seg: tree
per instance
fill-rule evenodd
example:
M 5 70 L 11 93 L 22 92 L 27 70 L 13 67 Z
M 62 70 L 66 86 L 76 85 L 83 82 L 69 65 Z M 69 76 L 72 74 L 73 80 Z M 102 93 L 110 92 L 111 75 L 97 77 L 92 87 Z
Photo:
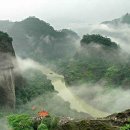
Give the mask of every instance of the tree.
M 114 42 L 112 42 L 110 38 L 104 37 L 98 34 L 91 34 L 93 35 L 86 34 L 88 35 L 84 35 L 81 41 L 81 46 L 84 46 L 89 44 L 94 43 L 98 44 L 106 48 L 117 49 L 120 47 Z

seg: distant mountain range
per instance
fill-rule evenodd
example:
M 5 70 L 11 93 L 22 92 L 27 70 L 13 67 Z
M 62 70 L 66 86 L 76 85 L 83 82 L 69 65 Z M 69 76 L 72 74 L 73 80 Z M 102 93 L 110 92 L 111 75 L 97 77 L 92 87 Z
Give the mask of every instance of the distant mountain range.
M 70 57 L 71 56 L 75 53 L 75 44 L 79 37 L 76 33 L 72 31 L 67 29 L 59 30 L 59 31 L 54 29 L 51 25 L 35 17 L 29 17 L 24 20 L 19 22 L 1 21 L 0 22 L 0 30 L 7 32 L 13 39 L 13 44 L 16 54 L 21 57 L 26 57 L 34 59 L 39 61 L 42 62 L 46 60 L 52 60 L 52 61 Z
M 115 19 L 111 21 L 107 21 L 101 23 L 103 24 L 109 24 L 113 25 L 126 24 L 130 24 L 130 14 L 128 13 L 119 18 Z
M 77 40 L 78 42 L 80 38 L 79 38 L 78 34 L 71 30 L 66 29 L 60 30 L 56 30 L 48 23 L 35 17 L 29 17 L 21 21 L 17 22 L 13 22 L 6 20 L 1 20 L 0 23 L 0 30 L 1 30 L 8 33 L 13 39 L 13 44 L 16 54 L 17 55 L 24 58 L 28 57 L 41 62 L 48 61 L 54 61 L 56 62 L 62 59 L 67 59 L 71 57 L 75 54 L 77 45 Z M 107 21 L 100 23 L 103 24 L 114 26 L 117 26 L 121 24 L 125 24 L 129 25 L 130 23 L 130 14 L 128 13 L 121 17 L 113 20 L 111 21 Z M 90 30 L 84 27 L 83 30 L 86 30 L 83 34 L 92 33 L 107 34 L 107 36 L 113 36 L 113 33 L 104 31 L 103 32 L 100 28 L 98 29 L 93 30 L 90 32 L 87 31 Z

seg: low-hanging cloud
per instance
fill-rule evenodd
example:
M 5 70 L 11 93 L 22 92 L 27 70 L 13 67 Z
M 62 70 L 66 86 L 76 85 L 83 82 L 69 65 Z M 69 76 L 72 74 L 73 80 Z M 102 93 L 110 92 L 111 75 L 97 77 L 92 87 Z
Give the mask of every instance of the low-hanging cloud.
M 105 111 L 109 113 L 113 113 L 123 111 L 130 108 L 130 101 L 129 103 L 130 96 L 130 90 L 126 90 L 119 88 L 121 87 L 117 88 L 112 88 L 106 87 L 101 84 L 86 84 L 76 87 L 71 87 L 71 91 L 76 94 L 76 95 L 80 97 L 88 103 L 92 105 L 93 106 L 94 106 L 99 109 Z
M 128 53 L 130 52 L 130 36 L 129 38 L 130 32 L 130 26 L 127 24 L 123 24 L 121 23 L 117 26 L 108 25 L 104 24 L 101 24 L 90 26 L 91 29 L 89 30 L 91 30 L 90 33 L 97 33 L 111 38 L 113 42 L 114 41 L 117 42 L 124 51 Z

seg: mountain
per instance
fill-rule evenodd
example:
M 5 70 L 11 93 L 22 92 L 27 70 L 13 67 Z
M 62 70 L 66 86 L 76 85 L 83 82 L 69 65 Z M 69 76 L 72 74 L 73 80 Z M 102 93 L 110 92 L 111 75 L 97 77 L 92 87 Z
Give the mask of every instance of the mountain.
M 100 80 L 105 77 L 105 74 L 108 73 L 108 68 L 114 66 L 112 65 L 118 66 L 115 64 L 121 64 L 120 61 L 119 55 L 118 50 L 119 52 L 120 48 L 117 44 L 118 43 L 112 42 L 110 38 L 104 37 L 100 35 L 93 34 L 91 35 L 84 35 L 80 43 L 81 44 L 80 48 L 76 53 L 73 58 L 73 60 L 70 60 L 70 62 L 66 64 L 64 62 L 61 66 L 61 68 L 63 68 L 62 72 L 64 76 L 67 83 L 71 85 L 76 84 L 77 82 L 81 83 L 82 82 L 90 82 L 88 81 L 96 82 Z
M 106 21 L 101 23 L 104 24 L 108 24 L 112 25 L 117 26 L 121 24 L 128 24 L 129 26 L 130 22 L 130 14 L 128 13 L 126 13 L 126 14 L 119 18 L 115 19 L 111 21 Z
M 130 34 L 130 14 L 126 13 L 128 14 L 126 14 L 121 17 L 110 21 L 106 21 L 101 23 L 97 26 L 93 27 L 92 31 L 91 29 L 91 34 L 98 34 L 109 37 L 114 41 L 118 43 L 123 50 L 124 51 L 128 53 L 130 52 L 129 49 L 130 51 L 130 45 L 129 47 L 130 40 L 129 36 Z
M 110 38 L 104 37 L 98 34 L 94 34 L 92 35 L 84 35 L 81 41 L 81 46 L 84 47 L 87 45 L 94 44 L 96 44 L 104 48 L 109 49 L 107 48 L 111 49 L 109 48 L 113 49 L 117 49 L 120 47 L 114 42 L 112 42 Z
M 5 21 L 4 25 L 6 25 L 7 26 L 3 28 L 5 29 L 6 27 L 7 31 L 13 39 L 13 45 L 18 56 L 26 58 L 26 57 L 34 59 L 41 62 L 48 60 L 52 61 L 56 61 L 61 59 L 65 59 L 70 57 L 73 55 L 74 55 L 76 48 L 76 43 L 79 38 L 79 36 L 74 32 L 70 30 L 66 29 L 61 30 L 59 31 L 55 30 L 52 26 L 44 21 L 39 19 L 35 17 L 29 17 L 22 21 L 18 22 L 14 22 L 13 24 L 10 22 Z M 2 30 L 3 29 L 0 25 L 0 29 Z M 8 26 L 11 24 L 11 25 L 9 28 Z
M 26 70 L 26 72 L 22 72 L 18 67 L 17 61 L 15 60 L 16 58 L 14 49 L 12 43 L 13 39 L 6 33 L 2 32 L 0 32 L 0 106 L 5 109 L 6 108 L 17 108 L 14 106 L 22 105 L 20 104 L 24 104 L 29 101 L 30 101 L 36 97 L 47 92 L 54 92 L 54 88 L 50 80 L 46 79 L 48 78 L 40 72 L 35 70 Z M 15 72 L 14 70 L 15 68 Z
M 6 107 L 4 106 L 14 108 L 15 106 L 15 89 L 14 78 L 13 67 L 14 69 L 13 60 L 11 59 L 15 59 L 15 54 L 12 44 L 12 38 L 6 33 L 0 32 L 0 105 Z

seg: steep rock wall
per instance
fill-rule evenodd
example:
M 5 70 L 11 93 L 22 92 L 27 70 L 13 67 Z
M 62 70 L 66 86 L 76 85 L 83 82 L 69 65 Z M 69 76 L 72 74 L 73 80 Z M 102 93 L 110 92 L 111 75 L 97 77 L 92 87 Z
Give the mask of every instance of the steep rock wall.
M 4 107 L 11 108 L 15 108 L 15 92 L 14 77 L 13 70 L 14 66 L 13 64 L 13 60 L 15 57 L 14 48 L 13 50 L 12 42 L 12 38 L 9 37 L 8 34 L 1 32 L 0 33 L 0 107 L 6 108 Z

